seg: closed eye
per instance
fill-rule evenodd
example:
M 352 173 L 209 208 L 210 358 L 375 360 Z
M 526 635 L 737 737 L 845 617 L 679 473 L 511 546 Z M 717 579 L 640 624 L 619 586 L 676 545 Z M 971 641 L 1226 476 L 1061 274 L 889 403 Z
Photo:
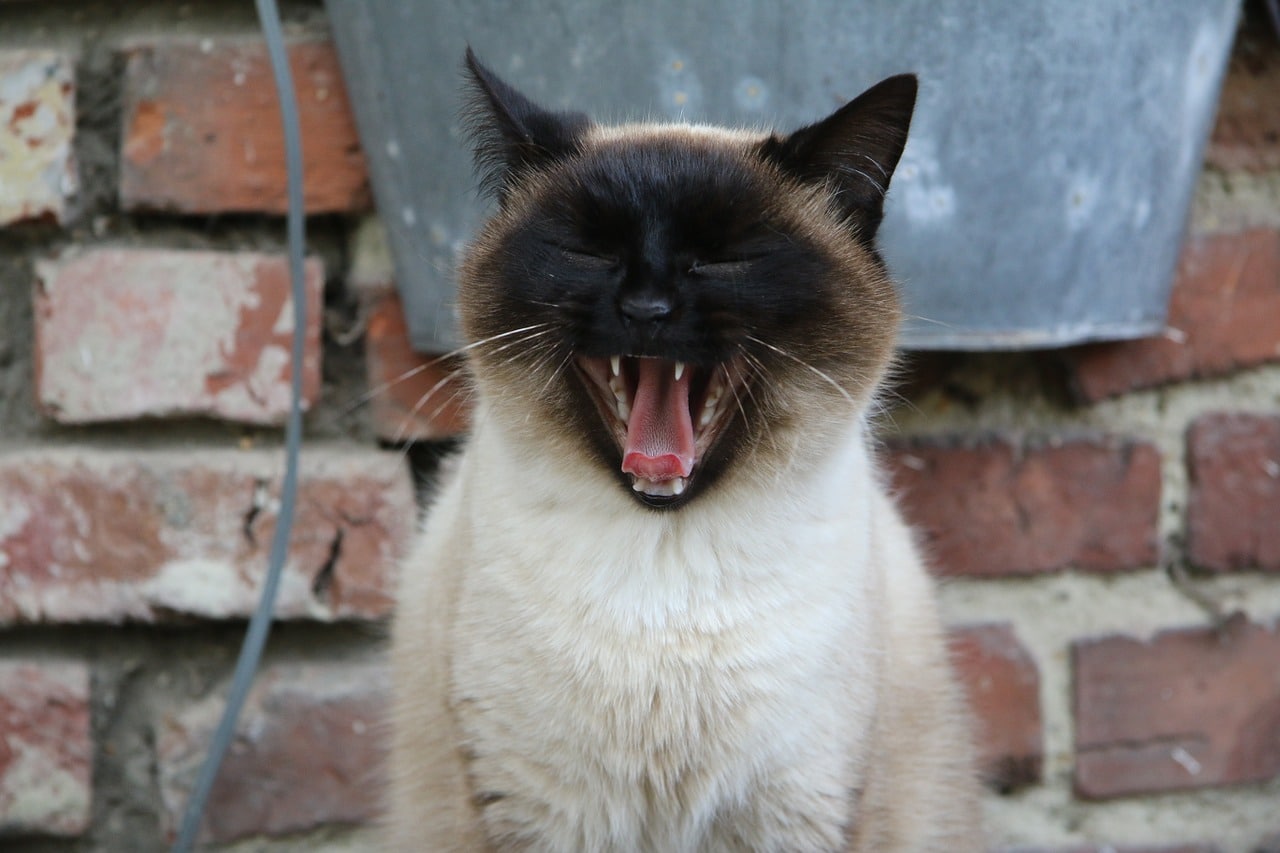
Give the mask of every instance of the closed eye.
M 593 252 L 561 247 L 560 251 L 565 260 L 571 264 L 582 269 L 596 271 L 609 271 L 615 269 L 619 263 L 619 259 L 615 256 L 599 254 Z
M 752 261 L 748 259 L 733 259 L 735 260 L 713 261 L 707 262 L 695 261 L 690 267 L 689 272 L 695 275 L 713 278 L 720 278 L 725 279 L 741 277 L 749 271 Z

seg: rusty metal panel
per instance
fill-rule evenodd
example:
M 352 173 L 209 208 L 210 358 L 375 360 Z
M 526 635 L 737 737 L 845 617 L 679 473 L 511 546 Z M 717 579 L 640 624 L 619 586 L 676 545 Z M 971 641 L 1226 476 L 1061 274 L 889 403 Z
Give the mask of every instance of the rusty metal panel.
M 904 343 L 913 348 L 989 349 L 1041 347 L 1154 334 L 1162 328 L 1178 250 L 1238 15 L 1237 0 L 1153 3 L 1142 0 L 977 0 L 959 5 L 924 0 L 817 0 L 788 4 L 746 0 L 653 0 L 644 4 L 561 0 L 514 3 L 489 0 L 327 0 L 334 31 L 370 164 L 378 207 L 388 228 L 415 347 L 437 351 L 455 345 L 452 272 L 456 256 L 483 214 L 457 119 L 461 55 L 468 42 L 492 68 L 547 106 L 585 109 L 601 119 L 655 118 L 794 128 L 819 118 L 882 77 L 909 70 L 921 75 L 922 87 L 909 145 L 893 182 L 882 232 L 885 254 L 902 281 L 910 316 Z

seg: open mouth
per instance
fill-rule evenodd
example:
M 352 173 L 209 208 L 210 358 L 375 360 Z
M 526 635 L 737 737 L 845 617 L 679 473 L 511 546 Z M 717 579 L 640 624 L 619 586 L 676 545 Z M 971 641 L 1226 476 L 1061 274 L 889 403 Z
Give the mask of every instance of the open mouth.
M 666 359 L 617 355 L 610 357 L 579 357 L 576 362 L 588 388 L 622 456 L 621 470 L 632 478 L 632 488 L 649 503 L 662 506 L 673 502 L 686 492 L 698 471 L 698 463 L 732 419 L 742 372 L 735 359 L 707 368 Z

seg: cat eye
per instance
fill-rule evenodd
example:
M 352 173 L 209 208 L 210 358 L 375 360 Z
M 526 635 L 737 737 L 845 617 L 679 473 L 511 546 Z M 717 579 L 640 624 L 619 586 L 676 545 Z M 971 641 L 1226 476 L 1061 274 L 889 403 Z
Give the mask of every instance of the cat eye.
M 720 261 L 700 262 L 696 261 L 690 266 L 689 273 L 694 275 L 715 278 L 727 279 L 740 277 L 746 274 L 751 265 L 751 261 L 744 259 L 735 259 Z
M 620 260 L 616 257 L 592 252 L 561 247 L 560 252 L 564 259 L 574 266 L 591 271 L 609 271 L 615 269 L 618 265 Z

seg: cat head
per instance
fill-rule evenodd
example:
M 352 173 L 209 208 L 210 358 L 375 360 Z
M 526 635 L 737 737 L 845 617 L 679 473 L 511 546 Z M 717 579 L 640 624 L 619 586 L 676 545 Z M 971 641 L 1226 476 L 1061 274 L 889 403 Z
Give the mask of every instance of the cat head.
M 582 456 L 614 473 L 620 487 L 649 507 L 676 508 L 738 473 L 778 477 L 821 452 L 865 408 L 891 357 L 899 315 L 897 296 L 874 244 L 886 190 L 907 138 L 917 84 L 911 75 L 888 78 L 817 123 L 788 134 L 760 134 L 689 125 L 599 126 L 582 114 L 544 110 L 493 74 L 468 51 L 466 63 L 474 92 L 469 114 L 482 186 L 498 200 L 498 210 L 483 227 L 460 266 L 459 307 L 479 390 L 495 417 L 539 423 L 549 448 Z

